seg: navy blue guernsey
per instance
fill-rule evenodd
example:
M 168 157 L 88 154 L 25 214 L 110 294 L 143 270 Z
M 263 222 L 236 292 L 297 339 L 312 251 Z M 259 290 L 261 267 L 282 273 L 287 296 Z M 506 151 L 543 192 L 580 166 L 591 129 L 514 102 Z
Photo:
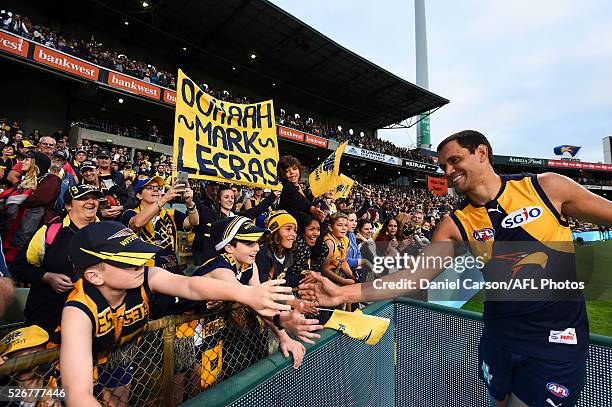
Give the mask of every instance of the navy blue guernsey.
M 468 201 L 450 215 L 474 255 L 485 256 L 486 261 L 482 271 L 486 282 L 510 282 L 514 279 L 524 280 L 529 279 L 539 282 L 543 279 L 576 282 L 575 257 L 571 231 L 568 224 L 554 207 L 539 184 L 536 175 L 529 174 L 501 175 L 502 185 L 498 195 L 481 207 Z M 588 322 L 584 297 L 580 290 L 574 290 L 561 297 L 541 290 L 518 290 L 516 298 L 506 293 L 496 297 L 487 290 L 483 317 L 484 321 L 483 338 L 515 353 L 537 358 L 567 361 L 583 358 L 588 348 L 589 337 Z

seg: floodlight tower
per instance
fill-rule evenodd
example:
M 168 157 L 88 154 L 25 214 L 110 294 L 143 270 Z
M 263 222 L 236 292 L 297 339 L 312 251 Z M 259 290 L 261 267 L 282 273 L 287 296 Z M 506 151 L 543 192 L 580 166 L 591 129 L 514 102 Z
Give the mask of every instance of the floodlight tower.
M 416 84 L 421 87 L 428 90 L 428 69 L 427 46 L 426 24 L 425 11 L 425 0 L 415 0 L 415 31 L 416 53 Z M 421 114 L 421 120 L 417 125 L 417 148 L 431 149 L 429 116 Z

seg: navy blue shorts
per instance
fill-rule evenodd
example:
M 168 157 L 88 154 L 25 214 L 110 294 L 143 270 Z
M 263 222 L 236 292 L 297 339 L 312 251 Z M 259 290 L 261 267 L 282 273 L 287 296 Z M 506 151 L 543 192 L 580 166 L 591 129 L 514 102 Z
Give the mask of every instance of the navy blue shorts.
M 500 401 L 505 399 L 509 393 L 513 393 L 522 401 L 531 407 L 553 407 L 557 406 L 568 407 L 575 405 L 585 384 L 586 366 L 586 353 L 584 359 L 575 361 L 560 361 L 539 359 L 518 354 L 507 350 L 496 345 L 485 339 L 481 339 L 479 350 L 479 376 L 485 383 L 492 397 Z

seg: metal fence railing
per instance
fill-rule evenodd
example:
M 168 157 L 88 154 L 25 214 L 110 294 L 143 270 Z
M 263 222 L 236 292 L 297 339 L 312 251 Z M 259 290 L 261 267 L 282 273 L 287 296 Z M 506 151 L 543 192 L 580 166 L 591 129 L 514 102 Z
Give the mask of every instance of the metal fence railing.
M 276 406 L 352 406 L 473 407 L 488 406 L 487 390 L 478 377 L 477 350 L 482 328 L 481 314 L 408 299 L 401 299 L 396 301 L 373 304 L 363 311 L 392 319 L 389 329 L 377 345 L 370 346 L 335 332 L 324 331 L 321 339 L 315 345 L 307 346 L 307 353 L 300 370 L 293 370 L 288 362 L 279 355 L 274 355 L 249 368 L 216 387 L 186 402 L 184 406 L 251 406 L 255 405 Z M 612 338 L 592 335 L 587 366 L 586 384 L 577 407 L 612 406 L 612 394 L 609 390 L 612 383 Z
M 130 406 L 173 406 L 182 402 L 186 406 L 364 406 L 455 407 L 488 405 L 486 389 L 477 376 L 477 349 L 482 327 L 481 314 L 412 300 L 401 299 L 369 305 L 364 312 L 392 319 L 389 328 L 377 345 L 372 346 L 326 329 L 316 344 L 307 346 L 307 354 L 301 367 L 293 370 L 291 358 L 287 359 L 277 352 L 268 357 L 267 329 L 263 328 L 258 318 L 239 306 L 204 315 L 184 315 L 168 317 L 150 322 L 147 331 L 140 341 L 116 352 L 104 366 L 98 366 L 98 399 Z M 587 370 L 586 384 L 578 403 L 579 407 L 612 406 L 612 338 L 592 335 Z M 49 385 L 59 353 L 57 349 L 48 349 L 9 359 L 0 369 L 0 386 L 15 385 L 37 387 Z M 108 384 L 108 376 L 120 381 L 122 375 L 132 375 L 129 388 Z
M 199 315 L 187 314 L 172 316 L 149 322 L 146 332 L 141 338 L 113 352 L 105 363 L 94 367 L 94 390 L 99 401 L 113 405 L 142 406 L 174 406 L 222 382 L 236 373 L 268 356 L 268 329 L 254 313 L 243 306 L 237 304 L 218 311 Z M 17 386 L 21 388 L 54 388 L 57 384 L 57 364 L 59 356 L 59 348 L 31 350 L 24 354 L 9 358 L 0 368 L 0 386 Z M 7 404 L 18 406 L 20 401 Z

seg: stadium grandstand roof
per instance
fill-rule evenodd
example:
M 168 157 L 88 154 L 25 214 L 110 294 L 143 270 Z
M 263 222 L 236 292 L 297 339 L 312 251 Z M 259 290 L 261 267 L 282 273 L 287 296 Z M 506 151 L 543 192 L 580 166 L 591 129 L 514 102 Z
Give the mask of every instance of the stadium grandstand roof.
M 375 130 L 445 105 L 448 100 L 408 82 L 343 47 L 332 40 L 266 0 L 149 0 L 145 8 L 142 1 L 126 0 L 96 0 L 82 1 L 70 0 L 63 3 L 64 16 L 83 19 L 87 24 L 121 36 L 132 45 L 153 48 L 156 55 L 170 58 L 188 71 L 190 66 L 199 67 L 214 74 L 220 79 L 257 92 L 318 113 L 322 119 L 333 119 Z M 132 23 L 122 28 L 124 18 Z M 186 55 L 180 58 L 181 49 Z

